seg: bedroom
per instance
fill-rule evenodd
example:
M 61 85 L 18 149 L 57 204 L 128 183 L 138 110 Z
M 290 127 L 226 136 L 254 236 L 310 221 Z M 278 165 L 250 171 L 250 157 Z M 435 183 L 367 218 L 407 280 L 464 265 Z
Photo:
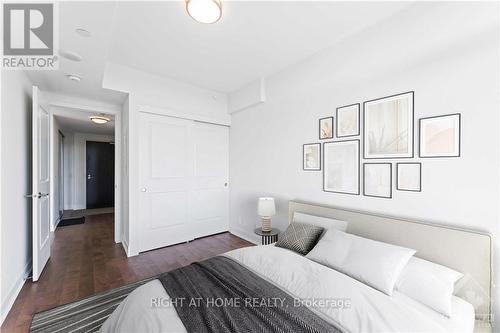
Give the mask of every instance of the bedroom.
M 17 59 L 4 51 L 2 73 L 0 235 L 1 331 L 53 331 L 55 323 L 46 320 L 51 308 L 61 309 L 104 292 L 109 295 L 121 288 L 168 271 L 202 261 L 236 248 L 231 257 L 282 288 L 275 293 L 306 293 L 302 300 L 315 299 L 313 288 L 300 289 L 302 281 L 317 281 L 319 288 L 326 288 L 324 276 L 360 287 L 346 296 L 332 286 L 331 300 L 348 298 L 361 317 L 349 318 L 349 308 L 323 314 L 311 304 L 295 307 L 301 316 L 330 330 L 359 331 L 472 331 L 476 319 L 475 330 L 498 331 L 495 320 L 499 320 L 497 263 L 500 204 L 499 71 L 499 2 L 253 2 L 193 0 L 168 2 L 55 2 L 49 13 L 53 13 L 53 55 L 57 55 L 56 68 L 6 68 L 5 59 Z M 83 245 L 45 229 L 55 218 L 48 208 L 57 195 L 52 168 L 47 163 L 45 183 L 35 176 L 55 152 L 42 131 L 49 128 L 56 107 L 115 116 L 115 225 L 111 233 L 86 239 Z M 458 272 L 465 276 L 433 291 L 446 294 L 445 309 L 439 311 L 410 291 L 404 293 L 418 309 L 383 314 L 356 298 L 366 291 L 374 304 L 397 307 L 401 275 L 417 257 L 448 267 L 439 272 Z M 330 258 L 317 258 L 332 236 L 360 245 L 358 253 L 379 253 L 366 238 L 414 250 L 396 270 L 387 290 L 373 282 L 380 270 L 364 261 L 341 267 Z M 292 223 L 319 224 L 330 233 L 314 237 L 312 252 L 304 256 L 274 245 L 247 247 L 285 240 Z M 151 329 L 112 319 L 135 310 L 141 301 L 135 292 L 112 315 L 101 318 L 97 329 L 129 331 Z M 166 310 L 165 316 L 136 324 L 180 324 L 174 332 L 190 327 L 181 318 Z M 141 290 L 161 298 L 167 288 L 156 282 Z M 335 222 L 317 217 L 346 221 L 345 233 L 330 232 Z M 458 319 L 449 314 L 452 304 L 465 305 Z M 60 249 L 72 246 L 83 248 L 76 258 Z M 59 320 L 61 332 L 73 330 L 68 322 Z M 281 255 L 289 256 L 280 264 L 265 266 Z M 335 252 L 335 241 L 327 253 L 343 253 L 349 246 Z M 429 289 L 419 285 L 417 294 L 425 296 Z M 282 273 L 299 265 L 297 275 Z M 50 195 L 32 199 L 24 196 L 38 193 Z M 381 265 L 387 255 L 370 259 Z M 45 40 L 32 23 L 33 35 Z M 319 274 L 309 276 L 304 267 Z M 15 38 L 4 33 L 4 42 Z M 68 318 L 83 319 L 70 312 Z M 262 232 L 270 224 L 274 231 Z

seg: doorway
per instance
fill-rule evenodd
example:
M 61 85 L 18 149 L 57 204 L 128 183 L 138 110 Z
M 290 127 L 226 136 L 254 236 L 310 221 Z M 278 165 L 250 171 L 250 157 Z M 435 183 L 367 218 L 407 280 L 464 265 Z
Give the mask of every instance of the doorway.
M 86 208 L 89 209 L 114 207 L 114 185 L 115 181 L 114 172 L 115 166 L 114 164 L 115 152 L 113 143 L 106 142 L 86 141 Z

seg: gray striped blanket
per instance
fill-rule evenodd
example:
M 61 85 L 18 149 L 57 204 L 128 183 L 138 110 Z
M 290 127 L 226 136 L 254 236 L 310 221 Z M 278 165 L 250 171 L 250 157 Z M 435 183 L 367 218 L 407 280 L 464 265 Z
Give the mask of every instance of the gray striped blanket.
M 284 291 L 245 268 L 235 261 L 226 257 L 216 257 L 168 272 L 160 275 L 159 279 L 170 297 L 171 301 L 188 332 L 340 332 L 340 330 L 325 321 Z

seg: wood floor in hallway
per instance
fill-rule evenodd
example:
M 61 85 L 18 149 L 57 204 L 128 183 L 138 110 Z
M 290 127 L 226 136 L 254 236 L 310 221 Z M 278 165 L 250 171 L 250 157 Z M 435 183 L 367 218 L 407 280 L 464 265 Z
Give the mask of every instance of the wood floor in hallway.
M 56 229 L 54 242 L 52 248 L 52 256 L 44 270 L 40 279 L 37 283 L 26 281 L 14 305 L 1 328 L 1 332 L 28 332 L 33 314 L 51 308 L 68 303 L 170 270 L 238 248 L 253 245 L 248 242 L 229 233 L 224 233 L 195 240 L 189 243 L 181 244 L 146 252 L 134 257 L 127 258 L 121 244 L 114 243 L 113 213 L 100 215 L 87 216 L 85 224 L 62 227 Z

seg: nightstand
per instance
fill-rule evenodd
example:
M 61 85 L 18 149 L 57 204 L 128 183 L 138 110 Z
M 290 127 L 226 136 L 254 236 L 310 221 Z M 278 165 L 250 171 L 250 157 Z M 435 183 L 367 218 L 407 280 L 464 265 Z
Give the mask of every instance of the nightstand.
M 254 231 L 254 233 L 260 236 L 261 236 L 261 244 L 264 245 L 270 244 L 278 241 L 278 236 L 280 232 L 277 228 L 272 228 L 272 230 L 267 232 L 261 230 L 263 229 L 257 227 Z

